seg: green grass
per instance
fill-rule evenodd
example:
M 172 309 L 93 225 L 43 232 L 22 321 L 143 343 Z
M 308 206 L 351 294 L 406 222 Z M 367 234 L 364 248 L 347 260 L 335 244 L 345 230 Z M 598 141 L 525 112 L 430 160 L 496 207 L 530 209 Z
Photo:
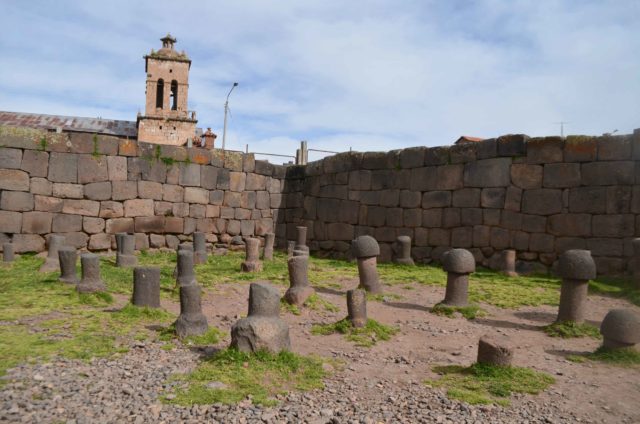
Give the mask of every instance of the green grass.
M 282 352 L 275 354 L 261 351 L 254 354 L 244 353 L 234 349 L 225 349 L 202 363 L 190 374 L 176 376 L 177 379 L 186 383 L 186 387 L 177 388 L 174 399 L 168 400 L 165 396 L 165 402 L 183 405 L 223 403 L 228 404 L 236 403 L 250 396 L 253 403 L 269 406 L 277 404 L 274 396 L 291 391 L 305 391 L 323 387 L 323 379 L 326 375 L 320 359 L 298 355 L 290 352 Z
M 443 315 L 449 317 L 454 317 L 456 313 L 460 314 L 465 318 L 471 320 L 477 317 L 486 315 L 480 307 L 476 305 L 470 305 L 463 307 L 450 306 L 446 305 L 440 303 L 434 306 L 431 310 L 432 313 L 439 315 Z
M 578 323 L 571 321 L 565 321 L 563 322 L 556 322 L 543 327 L 543 331 L 548 335 L 552 337 L 568 338 L 591 337 L 596 339 L 601 338 L 601 336 L 598 328 L 586 323 Z
M 220 330 L 215 327 L 210 327 L 208 331 L 201 335 L 185 337 L 182 341 L 183 344 L 190 345 L 202 346 L 205 345 L 214 345 L 218 343 L 223 334 Z
M 640 365 L 640 352 L 632 347 L 615 349 L 608 349 L 601 346 L 594 352 L 581 355 L 570 355 L 566 358 L 571 361 L 581 363 L 590 360 L 625 367 L 635 367 Z
M 329 301 L 323 298 L 316 293 L 311 294 L 303 304 L 303 306 L 312 310 L 322 310 L 330 312 L 336 312 L 340 310 L 336 305 Z M 300 315 L 301 313 L 299 306 L 289 304 L 283 297 L 281 300 L 281 311 L 290 313 L 296 315 Z
M 335 323 L 314 325 L 311 331 L 313 335 L 327 335 L 337 333 L 343 334 L 347 340 L 354 342 L 356 346 L 367 347 L 373 346 L 379 341 L 387 341 L 400 330 L 398 328 L 385 325 L 378 322 L 372 319 L 368 319 L 367 323 L 364 327 L 358 328 L 354 328 L 347 317 Z
M 547 374 L 529 369 L 518 367 L 502 367 L 476 363 L 468 367 L 455 365 L 449 366 L 437 366 L 433 370 L 443 376 L 438 379 L 424 382 L 430 386 L 446 388 L 448 397 L 466 402 L 470 404 L 489 404 L 494 403 L 505 406 L 509 405 L 509 397 L 514 393 L 538 394 L 555 382 L 554 378 Z

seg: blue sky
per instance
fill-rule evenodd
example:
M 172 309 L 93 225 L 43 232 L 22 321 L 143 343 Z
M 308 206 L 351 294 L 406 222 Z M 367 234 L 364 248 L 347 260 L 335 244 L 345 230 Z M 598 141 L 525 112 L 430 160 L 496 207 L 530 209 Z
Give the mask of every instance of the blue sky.
M 177 49 L 184 49 L 192 60 L 188 109 L 198 111 L 199 127 L 211 127 L 221 138 L 225 95 L 234 81 L 241 83 L 232 94 L 227 147 L 240 150 L 248 143 L 250 151 L 293 154 L 301 139 L 307 139 L 311 148 L 334 150 L 387 150 L 420 145 L 448 145 L 463 134 L 484 137 L 518 132 L 534 136 L 559 134 L 558 121 L 567 121 L 566 133 L 599 134 L 616 130 L 628 134 L 640 126 L 640 3 L 636 0 L 588 1 L 386 1 L 256 1 L 43 1 L 3 0 L 0 21 L 3 33 L 0 39 L 0 110 L 135 120 L 136 113 L 144 108 L 144 54 L 160 47 L 159 38 L 168 32 L 178 38 Z

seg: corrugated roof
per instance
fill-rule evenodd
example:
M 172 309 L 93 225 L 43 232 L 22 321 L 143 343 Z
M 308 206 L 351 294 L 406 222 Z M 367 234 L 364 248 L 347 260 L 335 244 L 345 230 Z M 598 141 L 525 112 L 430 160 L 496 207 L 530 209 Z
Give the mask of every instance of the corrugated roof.
M 0 112 L 0 125 L 36 128 L 40 129 L 55 130 L 59 128 L 63 131 L 69 131 L 93 133 L 105 134 L 119 136 L 137 137 L 137 132 L 136 121 L 113 120 L 107 119 L 53 115 L 2 111 Z

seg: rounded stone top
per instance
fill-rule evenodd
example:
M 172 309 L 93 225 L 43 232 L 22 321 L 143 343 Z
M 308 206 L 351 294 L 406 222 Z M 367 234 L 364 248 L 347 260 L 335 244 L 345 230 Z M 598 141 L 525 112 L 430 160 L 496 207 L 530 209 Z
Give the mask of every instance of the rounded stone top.
M 405 235 L 401 235 L 396 238 L 396 241 L 399 243 L 411 243 L 411 239 L 409 236 Z
M 472 253 L 465 249 L 457 248 L 446 251 L 442 258 L 443 268 L 446 271 L 461 274 L 466 274 L 474 272 L 476 266 L 475 259 Z
M 358 237 L 352 241 L 352 250 L 353 254 L 356 258 L 377 256 L 380 254 L 380 250 L 378 242 L 372 237 L 367 235 L 363 235 Z
M 633 344 L 640 343 L 640 314 L 630 309 L 612 309 L 607 314 L 603 320 L 600 327 L 600 331 L 604 338 L 627 344 Z
M 574 249 L 572 250 L 568 250 L 560 255 L 558 267 L 558 272 L 561 277 L 566 279 L 581 280 L 588 280 L 596 278 L 596 265 L 589 250 L 584 250 Z

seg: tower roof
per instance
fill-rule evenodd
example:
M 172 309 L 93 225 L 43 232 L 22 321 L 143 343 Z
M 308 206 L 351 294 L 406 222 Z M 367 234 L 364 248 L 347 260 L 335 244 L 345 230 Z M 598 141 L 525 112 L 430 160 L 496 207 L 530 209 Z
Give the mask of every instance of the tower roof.
M 188 56 L 184 51 L 179 52 L 174 49 L 174 45 L 178 40 L 169 33 L 167 35 L 160 39 L 162 42 L 162 48 L 156 52 L 153 48 L 149 54 L 144 56 L 145 62 L 145 70 L 148 64 L 148 59 L 173 60 L 173 61 L 186 62 L 190 65 L 191 61 Z

